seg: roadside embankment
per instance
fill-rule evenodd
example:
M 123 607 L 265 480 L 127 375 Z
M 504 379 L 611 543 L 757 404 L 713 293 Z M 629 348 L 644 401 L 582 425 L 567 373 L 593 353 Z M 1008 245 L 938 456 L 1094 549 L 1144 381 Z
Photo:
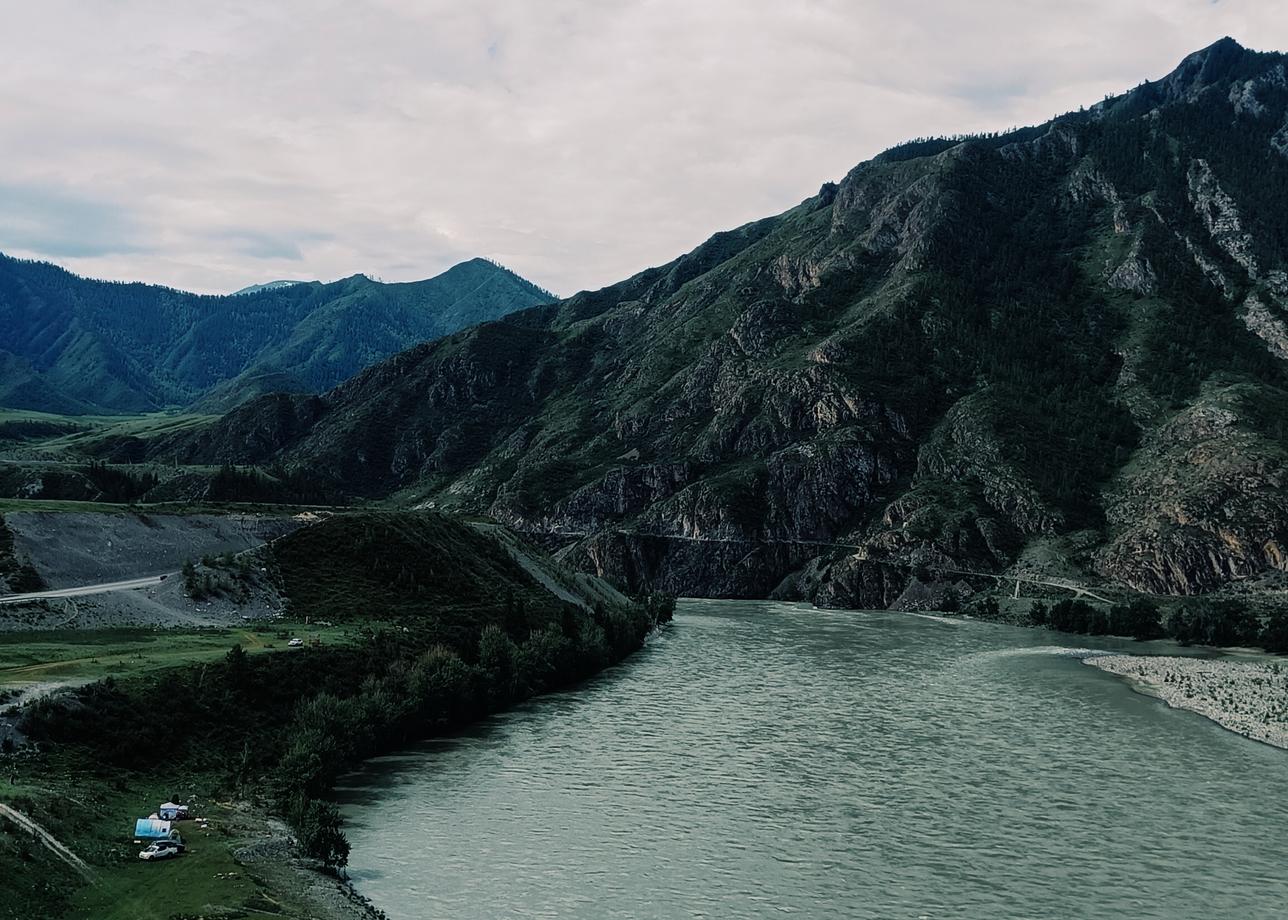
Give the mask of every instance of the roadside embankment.
M 1243 736 L 1288 750 L 1288 667 L 1280 663 L 1164 656 L 1103 655 L 1084 659 L 1084 663 L 1125 678 L 1144 692 L 1156 696 L 1174 708 L 1196 712 Z

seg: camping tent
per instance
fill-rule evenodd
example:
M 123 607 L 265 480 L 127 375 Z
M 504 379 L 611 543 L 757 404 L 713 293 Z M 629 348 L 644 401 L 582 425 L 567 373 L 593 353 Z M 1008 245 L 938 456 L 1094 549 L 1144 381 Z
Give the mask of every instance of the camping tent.
M 178 820 L 188 817 L 188 806 L 177 804 L 170 801 L 159 806 L 158 814 L 161 819 L 168 820 Z
M 136 822 L 134 834 L 136 839 L 169 839 L 171 832 L 171 821 L 146 818 L 138 818 Z

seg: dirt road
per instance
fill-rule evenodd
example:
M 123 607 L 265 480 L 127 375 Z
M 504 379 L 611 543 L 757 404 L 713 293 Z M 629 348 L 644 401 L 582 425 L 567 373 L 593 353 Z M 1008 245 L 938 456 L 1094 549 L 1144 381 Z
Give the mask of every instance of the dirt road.
M 130 590 L 147 587 L 159 584 L 175 572 L 113 582 L 13 595 L 0 597 L 0 604 L 11 604 L 33 601 L 109 593 L 117 591 Z

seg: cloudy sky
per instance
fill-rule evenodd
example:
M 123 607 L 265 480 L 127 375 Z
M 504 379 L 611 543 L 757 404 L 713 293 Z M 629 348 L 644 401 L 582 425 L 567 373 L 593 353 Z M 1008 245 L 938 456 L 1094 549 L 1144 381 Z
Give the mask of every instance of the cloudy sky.
M 1185 54 L 1228 34 L 1254 49 L 1288 49 L 1288 4 L 1278 0 L 540 0 L 203 0 L 43 0 L 5 5 L 0 47 L 0 251 L 59 262 L 84 275 L 164 283 L 197 291 L 225 291 L 273 278 L 332 278 L 363 272 L 387 280 L 422 279 L 475 254 L 493 258 L 560 294 L 601 286 L 687 251 L 715 231 L 786 209 L 879 150 L 911 136 L 995 129 L 1033 123 L 1168 72 Z

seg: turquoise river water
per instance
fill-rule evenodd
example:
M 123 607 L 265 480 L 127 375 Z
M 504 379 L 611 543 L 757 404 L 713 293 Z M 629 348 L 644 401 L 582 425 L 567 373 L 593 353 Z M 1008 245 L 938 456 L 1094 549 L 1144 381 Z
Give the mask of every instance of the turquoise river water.
M 1142 651 L 1133 643 L 899 614 L 828 611 L 771 602 L 682 601 L 674 624 L 626 663 L 573 691 L 541 698 L 454 736 L 371 762 L 342 788 L 355 886 L 394 920 L 429 918 L 837 918 L 1163 918 L 1167 920 L 1288 917 L 1288 753 L 1243 739 L 1194 714 L 1174 710 L 1078 660 L 1076 646 Z

